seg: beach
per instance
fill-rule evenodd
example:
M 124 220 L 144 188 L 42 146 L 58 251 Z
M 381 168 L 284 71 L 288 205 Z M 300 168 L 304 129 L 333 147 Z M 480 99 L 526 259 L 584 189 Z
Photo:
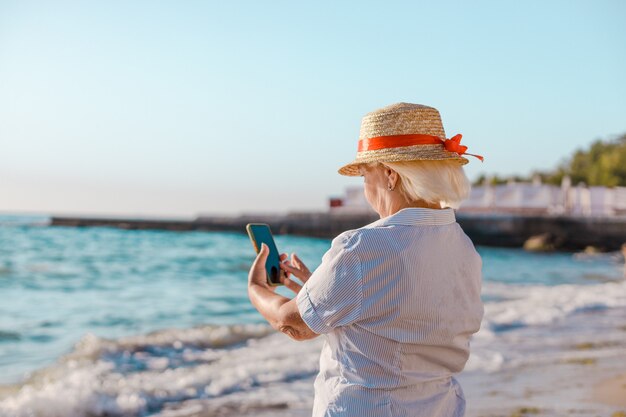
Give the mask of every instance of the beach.
M 394 416 L 429 395 L 432 404 L 412 414 L 445 417 L 465 398 L 464 417 L 626 417 L 626 0 L 568 1 L 229 2 L 225 1 L 0 1 L 0 417 L 308 417 L 318 410 L 368 417 L 382 409 Z M 265 272 L 275 277 L 279 259 L 293 260 L 293 282 L 265 287 Z M 336 375 L 321 375 L 330 386 L 315 402 L 321 352 Z M 246 233 L 250 224 L 269 225 L 278 254 L 268 237 Z M 299 337 L 310 337 L 312 330 L 335 332 L 298 343 L 268 324 Z M 262 240 L 270 250 L 264 271 L 256 251 Z
M 310 416 L 313 399 L 313 388 L 323 337 L 298 343 L 272 330 L 251 306 L 246 293 L 247 272 L 254 255 L 248 237 L 237 233 L 142 231 L 96 228 L 49 227 L 39 221 L 0 226 L 0 290 L 3 296 L 0 320 L 0 417 L 169 416 Z M 532 253 L 521 250 L 478 246 L 484 266 L 482 296 L 486 312 L 479 332 L 471 338 L 471 355 L 463 372 L 457 375 L 467 399 L 467 416 L 623 416 L 626 366 L 626 283 L 623 276 L 623 259 L 620 253 Z M 297 253 L 314 269 L 330 244 L 329 240 L 277 235 L 277 246 Z
M 4 416 L 154 415 L 163 417 L 204 416 L 309 416 L 313 398 L 313 384 L 322 338 L 297 343 L 261 324 L 256 325 L 169 330 L 110 341 L 91 336 L 84 337 L 71 354 L 61 359 L 56 365 L 33 376 L 29 382 L 0 401 L 0 413 Z M 478 338 L 466 371 L 458 376 L 467 400 L 467 416 L 620 416 L 625 410 L 626 328 L 614 324 L 624 317 L 625 309 L 611 312 L 581 312 L 551 327 L 549 334 L 530 330 L 516 331 L 494 344 Z M 595 328 L 585 338 L 572 329 L 581 324 Z M 497 350 L 508 343 L 520 348 L 514 356 Z M 489 368 L 483 361 L 491 355 L 502 360 L 492 360 Z
M 528 343 L 533 346 L 528 352 L 530 357 L 491 373 L 465 373 L 459 378 L 464 388 L 468 402 L 468 416 L 507 416 L 530 415 L 555 416 L 607 416 L 626 411 L 626 387 L 623 379 L 626 372 L 626 328 L 615 324 L 623 320 L 625 310 L 610 318 L 598 316 L 594 312 L 571 318 L 596 327 L 597 334 L 587 341 L 569 327 L 577 324 L 565 322 L 552 327 L 552 332 Z M 521 336 L 519 343 L 524 344 Z M 540 347 L 549 346 L 548 350 Z
M 594 392 L 593 397 L 594 401 L 602 402 L 603 403 L 620 407 L 626 407 L 626 373 L 601 381 L 594 386 Z

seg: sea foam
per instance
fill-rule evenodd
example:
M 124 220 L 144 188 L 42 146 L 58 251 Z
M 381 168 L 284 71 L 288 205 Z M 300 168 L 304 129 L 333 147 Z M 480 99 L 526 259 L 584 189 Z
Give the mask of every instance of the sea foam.
M 233 326 L 207 326 L 189 329 L 171 329 L 115 340 L 102 339 L 90 334 L 83 337 L 72 352 L 59 359 L 54 365 L 34 373 L 10 395 L 0 401 L 0 416 L 33 416 L 62 417 L 96 415 L 119 416 L 137 416 L 181 407 L 193 400 L 214 399 L 211 403 L 216 407 L 241 405 L 249 408 L 253 403 L 262 408 L 283 407 L 304 401 L 311 396 L 311 385 L 305 384 L 302 395 L 294 394 L 291 382 L 312 377 L 316 372 L 320 342 L 300 344 L 272 331 L 268 325 L 237 325 Z M 290 391 L 289 395 L 266 397 L 267 389 Z M 245 392 L 245 404 L 232 398 L 241 397 L 240 392 Z
M 184 416 L 201 412 L 207 415 L 228 411 L 228 415 L 271 415 L 279 410 L 302 410 L 311 406 L 313 394 L 312 382 L 317 371 L 322 338 L 300 343 L 273 331 L 268 325 L 203 326 L 185 329 L 166 329 L 146 334 L 108 340 L 88 333 L 77 343 L 72 351 L 62 357 L 53 365 L 32 374 L 21 384 L 4 388 L 4 398 L 0 399 L 0 416 L 12 417 L 33 416 L 65 417 L 94 416 Z M 472 352 L 465 371 L 493 372 L 508 366 L 521 366 L 530 363 L 553 362 L 563 359 L 563 344 L 596 337 L 598 325 L 580 318 L 604 315 L 611 310 L 624 312 L 626 305 L 626 281 L 585 285 L 532 286 L 486 283 L 483 289 L 486 297 L 485 314 L 481 330 L 471 340 Z M 610 344 L 613 348 L 593 353 L 609 355 L 623 348 L 623 339 Z M 562 332 L 551 340 L 548 336 L 557 331 Z M 576 358 L 576 351 L 567 354 Z M 559 323 L 574 323 L 565 327 Z

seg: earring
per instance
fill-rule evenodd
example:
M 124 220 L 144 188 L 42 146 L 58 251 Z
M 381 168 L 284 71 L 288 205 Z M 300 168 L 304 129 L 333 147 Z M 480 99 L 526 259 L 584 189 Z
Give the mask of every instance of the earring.
M 393 191 L 394 189 L 391 184 L 388 184 L 388 189 L 389 191 Z

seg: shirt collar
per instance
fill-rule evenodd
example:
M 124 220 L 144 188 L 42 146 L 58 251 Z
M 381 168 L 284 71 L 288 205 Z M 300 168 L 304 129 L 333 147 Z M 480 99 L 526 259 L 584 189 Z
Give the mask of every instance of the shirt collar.
M 374 222 L 365 227 L 375 227 L 393 225 L 442 225 L 454 223 L 456 220 L 453 208 L 435 209 L 416 207 L 411 207 L 402 209 L 391 215 Z

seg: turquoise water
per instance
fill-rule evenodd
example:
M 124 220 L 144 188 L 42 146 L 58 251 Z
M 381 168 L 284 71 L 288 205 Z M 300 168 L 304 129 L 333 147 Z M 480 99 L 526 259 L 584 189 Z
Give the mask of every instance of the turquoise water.
M 71 349 L 87 332 L 110 339 L 168 328 L 185 328 L 202 324 L 222 324 L 260 323 L 264 320 L 249 303 L 246 290 L 247 272 L 255 256 L 247 235 L 234 233 L 150 231 L 134 231 L 103 227 L 75 228 L 46 226 L 46 217 L 26 217 L 2 216 L 0 223 L 0 384 L 19 381 L 30 371 L 46 366 Z M 544 287 L 566 284 L 579 286 L 598 285 L 622 280 L 621 256 L 615 254 L 588 256 L 565 253 L 535 254 L 513 249 L 478 247 L 483 258 L 485 283 L 494 285 L 494 291 L 486 291 L 483 296 L 486 304 L 508 298 L 508 285 Z M 315 269 L 331 240 L 284 236 L 276 236 L 278 250 L 298 253 L 311 269 Z M 513 319 L 496 325 L 515 325 L 519 322 L 513 313 Z

